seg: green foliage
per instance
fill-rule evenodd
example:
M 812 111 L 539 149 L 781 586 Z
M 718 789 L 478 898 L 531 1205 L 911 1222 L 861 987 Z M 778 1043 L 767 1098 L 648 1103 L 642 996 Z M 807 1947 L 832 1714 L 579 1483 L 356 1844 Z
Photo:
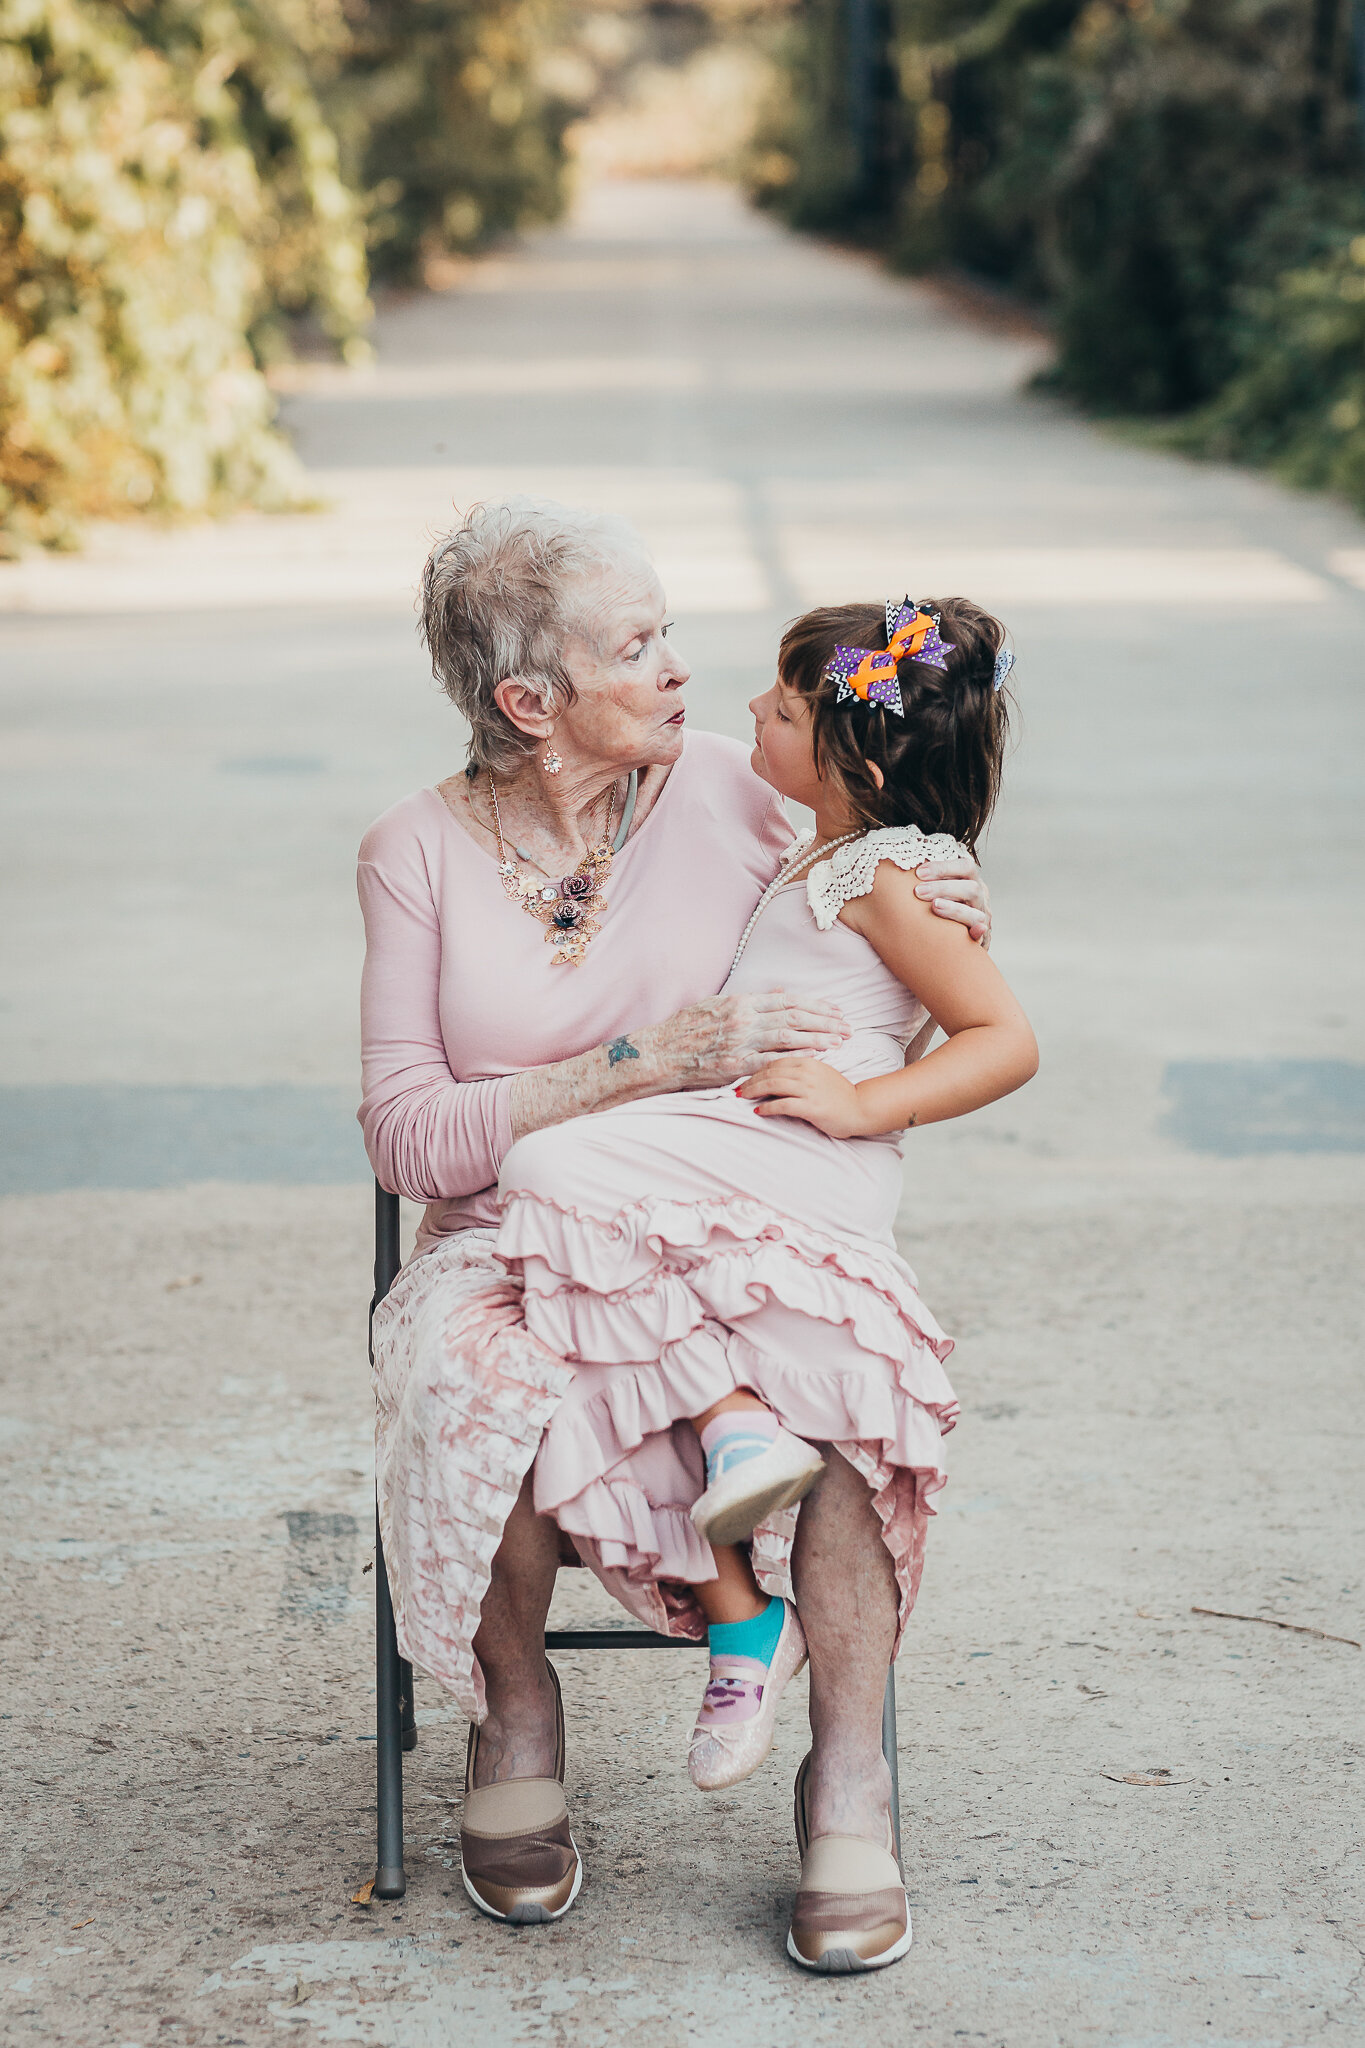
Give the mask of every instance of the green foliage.
M 168 58 L 135 38 L 114 8 L 87 7 L 78 0 L 2 0 L 0 36 L 0 529 L 10 540 L 70 545 L 80 517 L 141 509 L 205 510 L 240 501 L 276 502 L 290 491 L 289 458 L 269 430 L 269 396 L 244 338 L 261 285 L 250 242 L 268 217 L 255 164 L 246 147 L 205 143 L 220 81 L 181 74 Z
M 370 234 L 374 265 L 386 274 L 419 275 L 423 259 L 476 246 L 499 232 L 553 218 L 561 206 L 562 133 L 572 110 L 542 89 L 539 64 L 552 28 L 547 0 L 510 0 L 510 4 L 469 4 L 469 0 L 356 0 L 349 12 L 351 43 L 346 66 L 327 96 L 353 182 L 375 195 Z
M 759 203 L 775 208 L 795 227 L 817 231 L 852 231 L 867 227 L 866 193 L 861 190 L 861 153 L 850 122 L 845 0 L 808 0 L 801 13 L 788 24 L 778 46 L 778 72 L 759 119 L 747 169 L 750 192 Z
M 851 0 L 810 0 L 787 60 L 790 113 L 764 137 L 786 177 L 753 182 L 793 220 L 870 234 L 909 268 L 954 262 L 996 279 L 1047 308 L 1059 344 L 1053 382 L 1097 411 L 1183 417 L 1179 445 L 1276 463 L 1286 474 L 1360 492 L 1349 414 L 1361 361 L 1355 247 L 1365 227 L 1365 168 L 1347 0 L 888 0 L 869 148 L 874 170 L 860 182 L 848 175 L 846 20 Z
M 1290 185 L 1321 188 L 1323 206 L 1356 166 L 1356 136 L 1345 94 L 1337 94 L 1327 123 L 1313 64 L 1310 17 L 1297 0 L 1188 0 L 1137 9 L 1091 0 L 1058 48 L 1025 64 L 1017 109 L 1001 124 L 995 156 L 972 192 L 972 207 L 1014 232 L 1023 248 L 1026 280 L 1036 279 L 1057 311 L 1058 382 L 1096 408 L 1167 414 L 1203 401 L 1232 374 L 1237 354 L 1235 307 L 1268 252 L 1265 229 Z M 1299 224 L 1311 234 L 1311 207 Z
M 1362 232 L 1315 264 L 1280 275 L 1272 287 L 1250 295 L 1245 305 L 1241 363 L 1214 401 L 1162 435 L 1167 444 L 1200 454 L 1266 465 L 1295 485 L 1336 490 L 1365 510 L 1365 236 Z
M 319 98 L 317 85 L 345 60 L 349 37 L 342 0 L 120 0 L 119 11 L 144 45 L 163 55 L 193 92 L 202 143 L 211 150 L 250 152 L 259 194 L 257 218 L 246 233 L 260 278 L 250 335 L 257 354 L 269 358 L 286 350 L 286 316 L 309 311 L 344 353 L 358 354 L 356 343 L 370 313 L 362 204 L 340 176 L 337 140 Z
M 561 118 L 534 86 L 545 0 L 0 0 L 0 554 L 26 544 L 75 545 L 82 520 L 148 511 L 173 516 L 294 502 L 300 471 L 277 434 L 262 366 L 288 350 L 290 323 L 305 314 L 347 359 L 364 354 L 370 240 L 386 269 L 411 271 L 417 260 L 555 211 L 559 198 Z

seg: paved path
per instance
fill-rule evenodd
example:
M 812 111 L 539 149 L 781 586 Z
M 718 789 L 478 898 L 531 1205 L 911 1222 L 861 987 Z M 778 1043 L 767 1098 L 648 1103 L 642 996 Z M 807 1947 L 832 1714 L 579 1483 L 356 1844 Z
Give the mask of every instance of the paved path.
M 1365 1653 L 1318 1635 L 1195 1614 L 1206 1606 L 1363 1640 L 1358 1267 L 1364 1136 L 1359 781 L 1365 530 L 1334 507 L 1129 449 L 1018 390 L 1039 349 L 861 261 L 787 239 L 716 190 L 614 187 L 590 199 L 573 227 L 472 268 L 460 289 L 387 310 L 373 374 L 297 373 L 285 413 L 329 511 L 184 535 L 105 534 L 87 559 L 0 567 L 7 982 L 0 1116 L 6 1285 L 6 1877 L 0 1881 L 0 2039 L 73 2044 L 193 2042 L 689 2044 L 965 2043 L 1278 2048 L 1359 2039 L 1364 1906 L 1347 1861 L 1359 1824 Z M 410 591 L 426 533 L 471 494 L 516 486 L 629 507 L 656 544 L 696 676 L 694 717 L 739 733 L 783 619 L 814 598 L 955 586 L 1000 606 L 1018 643 L 1022 737 L 990 855 L 1002 961 L 1038 1022 L 1045 1066 L 1025 1095 L 911 1146 L 902 1233 L 931 1303 L 962 1341 L 954 1367 L 966 1414 L 901 1679 L 902 1777 L 916 1950 L 897 1972 L 849 1983 L 798 1980 L 780 1946 L 796 1865 L 787 1812 L 802 1712 L 792 1697 L 773 1762 L 733 1797 L 702 1802 L 684 1777 L 695 1660 L 565 1658 L 573 1800 L 590 1881 L 562 1927 L 509 1935 L 472 1915 L 453 1867 L 462 1728 L 425 1682 L 408 1782 L 410 1894 L 398 1908 L 347 1903 L 372 1866 L 368 1412 L 363 1352 L 369 1198 L 350 1125 L 359 934 L 349 867 L 366 820 L 459 760 L 459 735 L 415 648 Z M 575 1581 L 564 1612 L 599 1610 Z

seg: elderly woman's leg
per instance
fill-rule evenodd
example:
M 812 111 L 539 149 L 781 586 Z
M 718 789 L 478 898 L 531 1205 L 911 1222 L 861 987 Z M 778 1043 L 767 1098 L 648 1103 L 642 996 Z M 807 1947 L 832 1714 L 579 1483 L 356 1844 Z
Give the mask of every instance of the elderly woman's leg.
M 552 1521 L 534 1512 L 528 1474 L 494 1559 L 491 1582 L 482 1604 L 474 1649 L 484 1674 L 488 1718 L 480 1726 L 475 1778 L 480 1786 L 512 1779 L 554 1776 L 556 1764 L 556 1698 L 545 1659 L 543 1634 L 559 1561 L 558 1531 Z
M 827 1450 L 826 1469 L 801 1507 L 792 1563 L 795 1595 L 809 1650 L 809 1701 L 813 1742 L 809 1783 L 809 1818 L 811 1835 L 852 1835 L 884 1844 L 891 1780 L 881 1751 L 881 1719 L 885 1683 L 896 1632 L 897 1592 L 893 1567 L 866 1482 L 836 1451 Z

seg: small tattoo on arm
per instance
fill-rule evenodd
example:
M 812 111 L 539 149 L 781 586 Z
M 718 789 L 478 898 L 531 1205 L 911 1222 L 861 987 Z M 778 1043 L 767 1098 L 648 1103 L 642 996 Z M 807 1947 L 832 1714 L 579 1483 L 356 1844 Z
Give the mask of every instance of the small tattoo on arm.
M 638 1059 L 641 1055 L 631 1042 L 628 1036 L 622 1035 L 609 1042 L 606 1048 L 610 1068 L 627 1059 Z

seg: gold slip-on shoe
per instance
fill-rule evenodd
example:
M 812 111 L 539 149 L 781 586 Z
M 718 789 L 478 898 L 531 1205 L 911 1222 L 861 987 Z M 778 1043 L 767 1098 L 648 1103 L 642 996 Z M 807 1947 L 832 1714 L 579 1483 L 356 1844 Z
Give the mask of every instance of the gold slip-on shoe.
M 557 1735 L 556 1775 L 552 1778 L 512 1779 L 478 1788 L 473 1785 L 479 1731 L 476 1723 L 470 1727 L 466 1766 L 466 1786 L 460 1838 L 461 1870 L 465 1888 L 474 1905 L 487 1916 L 517 1926 L 554 1922 L 570 1909 L 582 1885 L 583 1865 L 570 1831 L 564 1788 L 565 1738 L 562 1698 L 556 1671 L 548 1666 L 556 1695 Z
M 908 1902 L 893 1845 L 885 1849 L 861 1838 L 832 1835 L 809 1839 L 807 1799 L 810 1758 L 806 1756 L 798 1772 L 795 1790 L 796 1833 L 802 1858 L 801 1877 L 787 1941 L 788 1956 L 804 1968 L 829 1975 L 863 1972 L 885 1967 L 901 1959 L 911 1947 L 912 1929 Z M 888 1817 L 888 1839 L 895 1844 Z

